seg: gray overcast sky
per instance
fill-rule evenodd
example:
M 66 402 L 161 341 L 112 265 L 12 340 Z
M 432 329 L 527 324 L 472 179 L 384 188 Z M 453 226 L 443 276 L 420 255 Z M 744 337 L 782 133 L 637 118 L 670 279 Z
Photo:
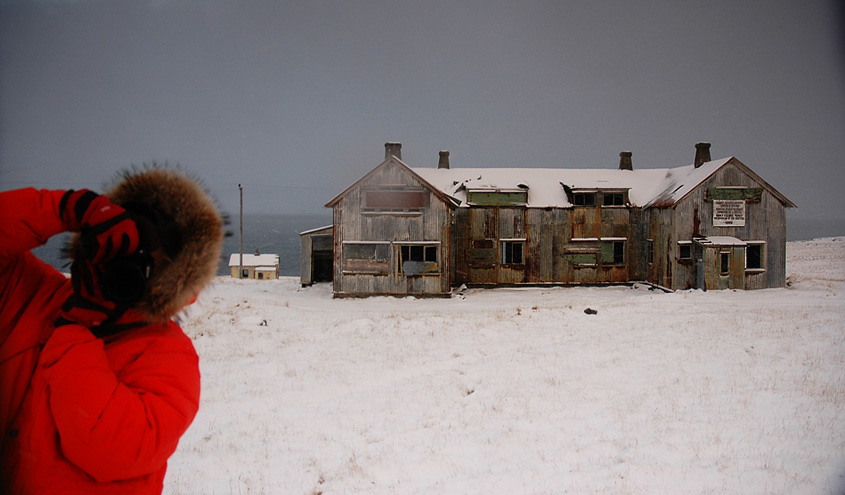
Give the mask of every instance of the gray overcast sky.
M 98 189 L 122 167 L 153 161 L 177 162 L 202 176 L 227 211 L 237 212 L 239 182 L 245 185 L 245 212 L 325 213 L 324 204 L 383 160 L 385 141 L 401 141 L 404 160 L 411 166 L 436 166 L 439 149 L 450 149 L 452 167 L 525 167 L 614 168 L 621 150 L 632 150 L 635 168 L 674 167 L 692 163 L 696 141 L 711 141 L 713 159 L 734 155 L 800 206 L 790 221 L 811 217 L 845 218 L 845 41 L 842 2 L 817 0 L 723 1 L 691 2 L 671 0 L 513 1 L 442 1 L 76 0 L 0 0 L 0 190 L 27 186 Z

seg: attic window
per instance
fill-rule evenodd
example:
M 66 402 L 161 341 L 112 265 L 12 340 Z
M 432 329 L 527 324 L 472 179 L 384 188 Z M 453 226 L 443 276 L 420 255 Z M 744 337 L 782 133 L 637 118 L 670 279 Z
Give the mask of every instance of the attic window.
M 528 189 L 520 187 L 519 189 L 502 189 L 498 188 L 484 189 L 467 189 L 467 200 L 470 204 L 482 206 L 504 206 L 525 205 L 528 201 Z
M 602 205 L 606 207 L 609 206 L 623 206 L 626 204 L 624 192 L 602 192 L 603 200 Z
M 572 199 L 572 204 L 575 206 L 596 206 L 596 194 L 593 192 L 573 192 Z
M 362 212 L 395 213 L 419 213 L 428 206 L 429 195 L 426 191 L 419 189 L 381 189 L 377 190 L 363 190 L 362 205 Z

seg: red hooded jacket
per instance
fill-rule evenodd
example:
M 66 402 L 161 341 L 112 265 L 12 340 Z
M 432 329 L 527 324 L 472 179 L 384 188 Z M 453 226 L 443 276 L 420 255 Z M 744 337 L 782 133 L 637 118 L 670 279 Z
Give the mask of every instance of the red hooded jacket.
M 96 338 L 87 328 L 76 324 L 54 327 L 52 323 L 72 290 L 69 279 L 36 258 L 29 250 L 66 229 L 57 208 L 64 191 L 40 191 L 26 189 L 0 193 L 0 435 L 0 493 L 22 494 L 103 493 L 161 494 L 167 461 L 198 410 L 200 387 L 198 358 L 190 340 L 173 321 L 150 324 L 103 339 Z M 143 320 L 140 313 L 128 311 L 119 323 Z

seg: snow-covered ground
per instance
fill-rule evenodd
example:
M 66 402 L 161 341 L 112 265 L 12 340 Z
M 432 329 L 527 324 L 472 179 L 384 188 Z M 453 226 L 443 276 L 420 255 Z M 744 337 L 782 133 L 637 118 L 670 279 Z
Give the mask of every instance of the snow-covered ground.
M 203 394 L 200 412 L 171 460 L 165 484 L 166 494 L 726 494 L 839 494 L 845 492 L 845 238 L 788 243 L 789 288 L 757 291 L 686 291 L 667 293 L 636 287 L 469 290 L 450 299 L 377 298 L 334 301 L 328 284 L 302 289 L 295 278 L 261 282 L 221 278 L 203 294 L 184 322 L 201 356 Z

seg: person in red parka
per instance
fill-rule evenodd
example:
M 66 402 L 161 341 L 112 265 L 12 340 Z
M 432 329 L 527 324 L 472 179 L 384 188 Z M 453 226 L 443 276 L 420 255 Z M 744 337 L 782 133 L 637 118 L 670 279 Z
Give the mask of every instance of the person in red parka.
M 115 186 L 103 196 L 90 191 L 15 190 L 0 193 L 0 435 L 0 494 L 122 493 L 161 494 L 167 461 L 198 411 L 200 388 L 198 358 L 191 341 L 173 319 L 215 276 L 222 243 L 224 220 L 201 185 L 178 170 L 154 166 L 125 172 Z M 72 262 L 70 279 L 34 256 L 29 250 L 45 243 L 51 236 L 67 231 L 74 232 L 67 251 Z

